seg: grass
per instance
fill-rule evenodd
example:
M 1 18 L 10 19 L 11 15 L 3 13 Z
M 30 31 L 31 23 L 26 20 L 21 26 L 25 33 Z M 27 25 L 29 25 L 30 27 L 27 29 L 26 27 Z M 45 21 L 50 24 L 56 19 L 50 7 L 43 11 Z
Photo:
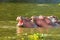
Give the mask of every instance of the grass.
M 27 17 L 31 17 L 32 15 L 46 15 L 47 16 L 47 15 L 56 15 L 60 19 L 60 5 L 57 4 L 31 4 L 31 3 L 0 3 L 0 40 L 16 40 L 16 39 L 18 40 L 20 40 L 20 38 L 17 39 L 17 37 L 16 37 L 16 24 L 17 24 L 16 17 L 21 15 L 21 16 L 27 16 Z M 21 36 L 21 39 L 22 37 L 27 38 L 27 36 L 29 36 L 31 34 L 33 35 L 34 33 L 39 33 L 39 31 L 37 31 L 36 29 L 33 29 L 31 28 L 31 29 L 29 28 L 29 29 L 28 28 L 26 29 L 26 28 L 24 28 L 24 32 L 22 34 L 28 33 L 28 35 L 27 36 L 24 36 L 24 35 Z M 57 35 L 57 34 L 60 34 L 60 28 L 52 28 L 52 29 L 49 29 L 49 34 L 52 34 L 52 35 Z M 60 38 L 59 38 L 60 36 L 48 36 L 43 38 L 44 40 L 60 40 Z M 34 30 L 31 32 L 31 29 Z M 44 33 L 47 31 L 44 31 Z M 24 39 L 27 40 L 27 39 Z M 41 38 L 42 39 L 42 38 Z M 40 40 L 40 39 L 39 39 Z
M 26 35 L 20 35 L 20 38 L 18 38 L 16 37 L 16 29 L 15 28 L 0 28 L 0 40 L 16 40 L 16 39 L 19 39 L 20 40 L 21 38 L 24 38 L 24 40 L 27 40 L 29 35 L 33 35 L 34 33 L 37 33 L 37 30 L 34 30 L 32 29 L 32 30 L 35 31 L 31 33 L 29 30 L 31 29 L 24 29 L 25 31 L 23 32 L 23 34 L 27 33 L 28 35 L 27 36 Z M 51 32 L 51 29 L 49 30 L 49 32 L 51 34 L 51 36 L 46 36 L 46 37 L 43 37 L 43 38 L 39 37 L 39 40 L 45 39 L 44 40 L 60 40 L 60 36 L 55 36 L 60 34 L 60 28 L 53 28 Z M 6 27 L 8 27 L 7 25 Z M 28 30 L 28 31 L 27 31 Z M 39 33 L 39 32 L 38 32 Z M 52 32 L 53 32 L 53 33 Z M 54 35 L 54 36 L 53 36 Z

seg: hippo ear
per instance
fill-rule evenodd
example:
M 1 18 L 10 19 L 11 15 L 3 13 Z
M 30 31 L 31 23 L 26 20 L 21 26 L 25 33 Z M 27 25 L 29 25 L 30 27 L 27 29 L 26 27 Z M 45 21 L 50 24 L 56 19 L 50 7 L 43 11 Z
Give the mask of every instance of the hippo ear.
M 33 19 L 35 17 L 33 16 L 30 18 Z
M 15 19 L 18 20 L 18 17 Z
M 50 18 L 50 16 L 46 17 L 49 18 Z
M 39 19 L 44 19 L 44 16 L 39 16 Z
M 19 15 L 16 19 L 17 20 L 21 19 L 20 18 Z

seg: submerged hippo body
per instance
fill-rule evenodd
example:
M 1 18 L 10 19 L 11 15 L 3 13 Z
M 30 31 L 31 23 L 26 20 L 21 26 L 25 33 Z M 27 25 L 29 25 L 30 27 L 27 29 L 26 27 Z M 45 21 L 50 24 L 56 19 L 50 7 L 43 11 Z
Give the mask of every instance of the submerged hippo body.
M 30 21 L 32 20 L 27 19 L 23 19 L 23 26 L 27 28 L 36 28 L 38 26 L 34 23 Z
M 35 19 L 35 23 L 40 27 L 48 27 L 48 24 L 44 21 L 46 20 L 39 19 Z

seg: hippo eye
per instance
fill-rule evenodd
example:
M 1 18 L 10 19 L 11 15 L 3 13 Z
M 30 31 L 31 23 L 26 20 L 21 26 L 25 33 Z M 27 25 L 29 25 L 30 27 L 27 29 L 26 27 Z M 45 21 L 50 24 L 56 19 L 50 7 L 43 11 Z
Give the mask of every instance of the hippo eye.
M 18 21 L 18 16 L 17 19 Z

